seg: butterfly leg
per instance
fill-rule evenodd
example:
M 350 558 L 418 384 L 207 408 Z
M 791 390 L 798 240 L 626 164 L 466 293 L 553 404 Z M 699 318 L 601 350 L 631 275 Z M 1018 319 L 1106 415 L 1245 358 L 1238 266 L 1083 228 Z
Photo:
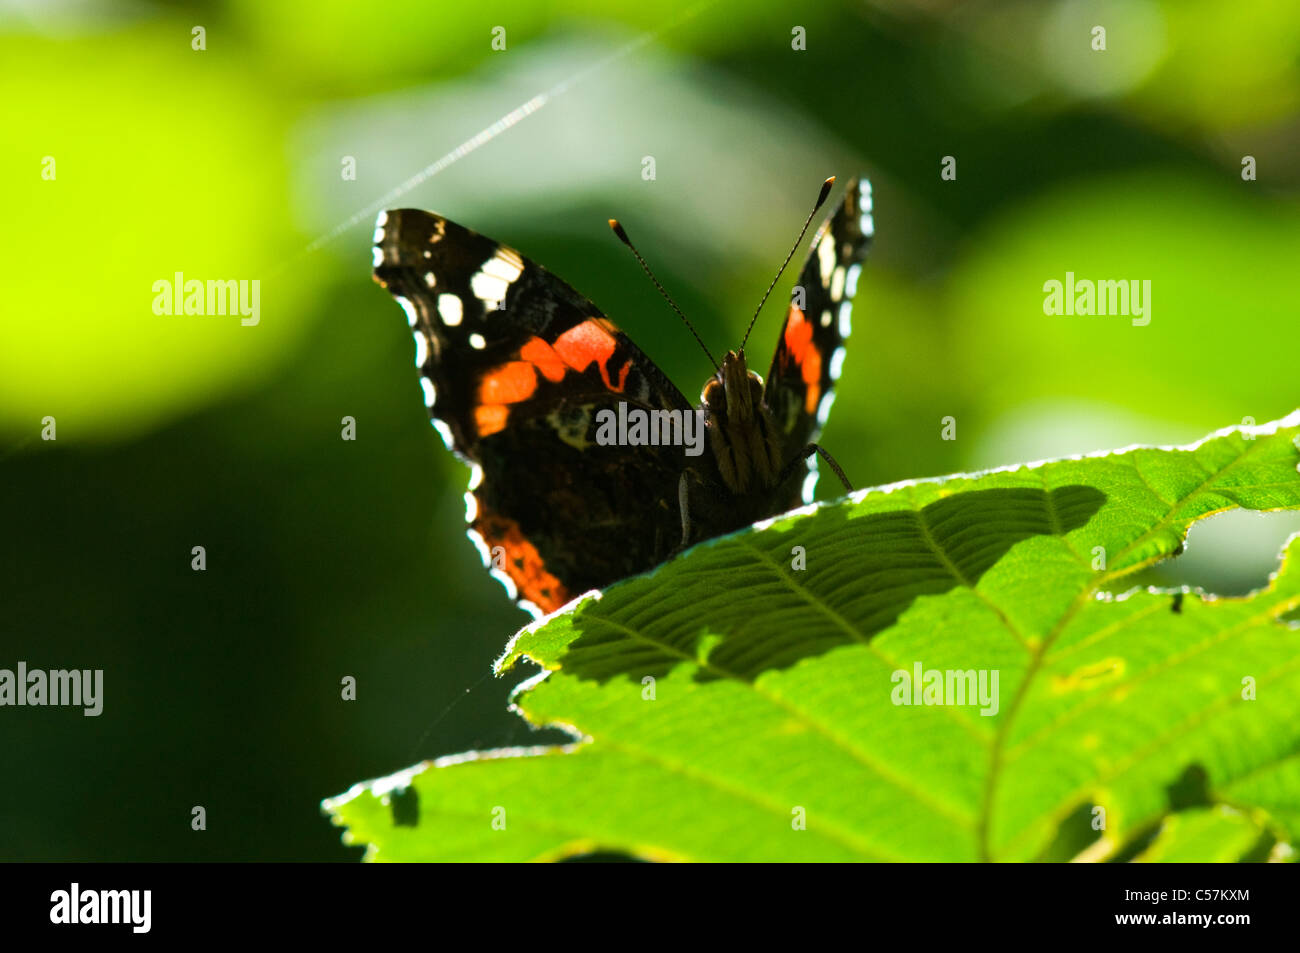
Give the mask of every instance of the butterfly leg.
M 700 488 L 705 488 L 706 484 L 698 472 L 690 468 L 683 470 L 679 479 L 678 490 L 678 499 L 682 529 L 682 536 L 679 545 L 670 553 L 668 558 L 673 558 L 699 539 L 694 537 L 696 530 L 696 525 L 691 516 L 690 501 L 690 485 L 692 481 Z
M 682 472 L 679 480 L 678 497 L 682 528 L 682 536 L 680 544 L 673 552 L 674 556 L 685 549 L 689 543 L 692 526 L 689 511 L 689 479 L 692 472 L 688 469 Z
M 847 492 L 853 492 L 853 487 L 842 469 L 825 448 L 815 443 L 810 443 L 786 466 L 777 481 L 778 485 L 784 482 L 790 475 L 796 466 L 805 461 L 815 453 L 820 454 L 844 486 Z

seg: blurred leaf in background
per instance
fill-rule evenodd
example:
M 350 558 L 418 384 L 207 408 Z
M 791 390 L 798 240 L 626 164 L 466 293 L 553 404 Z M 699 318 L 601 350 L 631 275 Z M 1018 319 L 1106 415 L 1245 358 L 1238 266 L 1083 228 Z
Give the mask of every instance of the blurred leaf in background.
M 1300 8 L 1288 3 L 912 3 L 504 3 L 131 4 L 54 1 L 0 6 L 0 171 L 6 184 L 0 365 L 0 443 L 5 551 L 0 661 L 106 668 L 106 713 L 96 720 L 53 710 L 3 720 L 0 756 L 26 773 L 0 797 L 0 852 L 13 859 L 350 858 L 315 812 L 320 795 L 446 751 L 538 740 L 504 705 L 509 686 L 490 679 L 489 662 L 522 620 L 461 534 L 464 469 L 442 449 L 423 412 L 404 317 L 369 276 L 373 212 L 382 204 L 428 207 L 517 247 L 588 294 L 693 396 L 709 366 L 603 223 L 617 214 L 712 347 L 735 343 L 824 176 L 867 173 L 875 184 L 877 244 L 862 276 L 840 394 L 823 440 L 859 486 L 1139 442 L 1173 444 L 1248 417 L 1264 422 L 1294 408 L 1294 297 L 1288 284 L 1300 238 Z M 1043 283 L 1066 273 L 1153 281 L 1152 323 L 1043 315 Z M 175 274 L 261 281 L 261 319 L 154 315 L 152 283 Z M 1235 591 L 1262 584 L 1289 527 L 1257 516 L 1258 538 L 1246 551 L 1191 537 L 1199 584 Z M 540 96 L 542 104 L 467 152 L 462 145 Z M 781 309 L 768 305 L 753 347 L 770 347 Z M 209 806 L 209 831 L 189 830 L 192 805 Z M 339 701 L 340 679 L 358 678 L 357 702 Z M 446 157 L 434 173 L 398 196 L 392 190 Z M 208 570 L 190 570 L 192 546 L 207 546 Z M 58 419 L 58 441 L 40 440 L 43 417 Z M 343 416 L 357 420 L 357 440 L 340 439 Z M 1258 179 L 1242 181 L 1244 155 L 1257 159 Z M 1108 30 L 1104 53 L 1089 46 L 1097 24 Z M 956 180 L 939 178 L 943 156 L 956 159 Z M 807 50 L 792 50 L 792 27 L 805 28 Z M 495 26 L 506 27 L 506 50 L 491 49 Z M 957 440 L 942 440 L 943 418 L 955 419 Z M 655 157 L 656 179 L 642 179 L 643 157 Z

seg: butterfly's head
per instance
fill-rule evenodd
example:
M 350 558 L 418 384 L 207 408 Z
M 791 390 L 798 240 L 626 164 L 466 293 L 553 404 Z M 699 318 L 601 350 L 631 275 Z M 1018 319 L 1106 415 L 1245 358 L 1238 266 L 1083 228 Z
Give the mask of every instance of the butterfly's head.
M 701 395 L 708 433 L 723 482 L 735 493 L 744 493 L 755 483 L 764 486 L 772 486 L 780 469 L 779 448 L 776 442 L 776 428 L 769 419 L 770 413 L 763 404 L 763 384 L 758 375 L 748 369 L 743 350 L 727 352 L 718 371 L 707 382 Z
M 707 382 L 701 395 L 707 416 L 716 420 L 722 425 L 752 423 L 762 399 L 762 383 L 756 374 L 748 369 L 743 351 L 727 351 L 719 369 Z

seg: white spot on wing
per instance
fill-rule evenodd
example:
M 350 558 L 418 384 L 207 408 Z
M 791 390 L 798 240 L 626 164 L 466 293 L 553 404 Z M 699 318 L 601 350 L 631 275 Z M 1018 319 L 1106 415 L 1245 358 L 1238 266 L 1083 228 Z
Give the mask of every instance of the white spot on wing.
M 436 404 L 436 389 L 430 380 L 425 377 L 421 377 L 420 382 L 424 395 L 424 399 L 426 407 L 431 408 Z
M 415 366 L 418 368 L 422 368 L 427 360 L 429 352 L 427 341 L 423 333 L 418 332 L 414 335 L 415 347 L 416 345 Z
M 388 218 L 388 210 L 383 210 L 378 213 L 376 224 L 377 229 L 382 229 L 387 224 Z
M 384 230 L 382 226 L 377 226 L 373 234 L 373 243 L 378 244 L 384 240 L 385 234 Z
M 489 310 L 494 309 L 498 303 L 504 299 L 508 288 L 508 283 L 502 278 L 489 274 L 485 271 L 478 271 L 471 280 L 471 289 L 477 298 L 485 302 Z
M 484 476 L 482 468 L 478 463 L 472 465 L 468 488 L 471 491 L 476 490 L 482 483 Z
M 822 398 L 817 411 L 817 421 L 819 427 L 824 427 L 828 419 L 835 397 L 834 392 L 828 392 Z
M 874 223 L 872 215 L 873 207 L 872 189 L 870 183 L 865 179 L 860 182 L 860 205 L 861 211 L 860 228 L 864 236 L 874 236 Z
M 427 287 L 432 288 L 436 285 L 436 278 L 432 270 L 425 273 L 425 282 Z
M 851 298 L 856 295 L 857 285 L 861 271 L 861 265 L 857 264 L 853 264 L 848 268 L 845 286 L 845 296 Z
M 463 306 L 459 297 L 453 294 L 443 293 L 438 296 L 438 311 L 443 323 L 449 326 L 458 326 L 463 318 Z
M 506 257 L 499 251 L 493 258 L 487 260 L 482 267 L 481 272 L 508 283 L 514 282 L 522 272 L 522 263 L 517 256 Z
M 843 266 L 839 266 L 834 269 L 832 276 L 830 290 L 831 297 L 833 301 L 838 301 L 843 297 L 845 286 L 845 270 Z
M 378 268 L 383 262 L 383 254 L 380 248 L 376 246 L 372 248 L 372 266 Z
M 828 327 L 831 325 L 833 318 L 829 309 L 824 309 L 820 321 L 821 327 Z
M 840 304 L 839 315 L 840 334 L 842 338 L 848 338 L 851 333 L 851 315 L 852 307 L 850 302 L 846 300 Z
M 395 296 L 398 302 L 406 313 L 409 326 L 415 327 L 418 321 L 418 314 L 413 304 L 407 298 L 400 296 Z
M 842 345 L 833 352 L 830 363 L 830 376 L 832 380 L 838 380 L 841 374 L 846 355 L 846 350 Z
M 819 260 L 821 280 L 824 284 L 829 283 L 836 261 L 834 242 L 830 240 L 828 236 L 819 243 L 817 250 Z
M 483 349 L 486 344 L 484 337 L 478 333 L 473 333 L 469 335 L 468 341 L 472 348 L 479 349 Z
M 512 579 L 504 571 L 493 568 L 489 568 L 489 573 L 500 582 L 505 587 L 510 599 L 514 600 L 518 600 L 519 595 L 517 587 Z M 490 566 L 491 560 L 489 555 L 488 565 Z M 535 606 L 529 611 L 536 611 Z
M 445 445 L 449 450 L 454 449 L 454 442 L 453 435 L 448 425 L 444 421 L 432 417 L 431 422 L 434 427 L 442 438 Z
M 809 462 L 809 471 L 804 480 L 801 491 L 802 500 L 806 504 L 814 502 L 815 490 L 819 475 L 817 471 L 815 455 Z
M 483 538 L 474 528 L 467 528 L 466 532 L 468 537 L 479 552 L 484 566 L 489 568 L 492 562 L 490 550 Z M 469 504 L 467 499 L 467 513 Z
M 478 514 L 478 503 L 476 497 L 473 492 L 466 492 L 464 496 L 466 507 L 466 512 L 465 516 L 466 522 L 471 524 L 477 520 Z M 471 529 L 470 534 L 477 535 Z

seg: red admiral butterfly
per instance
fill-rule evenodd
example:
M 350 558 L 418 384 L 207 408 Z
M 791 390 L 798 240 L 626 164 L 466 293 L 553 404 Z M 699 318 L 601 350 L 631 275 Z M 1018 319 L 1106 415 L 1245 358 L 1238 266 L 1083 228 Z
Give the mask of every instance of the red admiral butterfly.
M 811 500 L 817 472 L 813 454 L 820 451 L 846 485 L 842 472 L 815 442 L 828 416 L 849 330 L 850 303 L 873 232 L 869 182 L 853 180 L 837 210 L 818 230 L 796 286 L 765 384 L 747 365 L 743 346 L 727 354 L 703 389 L 701 407 L 695 410 L 659 368 L 585 297 L 521 254 L 433 213 L 408 208 L 380 213 L 375 234 L 375 278 L 403 305 L 414 333 L 417 365 L 432 421 L 450 448 L 474 467 L 467 500 L 469 530 L 488 566 L 525 608 L 537 614 L 553 610 L 585 591 L 646 571 L 695 542 L 733 531 Z M 664 442 L 634 446 L 609 445 L 610 423 L 638 413 L 661 427 Z M 680 437 L 702 420 L 697 456 L 666 438 Z M 834 178 L 827 180 L 798 240 L 828 195 Z M 632 246 L 619 223 L 610 221 L 620 239 Z

